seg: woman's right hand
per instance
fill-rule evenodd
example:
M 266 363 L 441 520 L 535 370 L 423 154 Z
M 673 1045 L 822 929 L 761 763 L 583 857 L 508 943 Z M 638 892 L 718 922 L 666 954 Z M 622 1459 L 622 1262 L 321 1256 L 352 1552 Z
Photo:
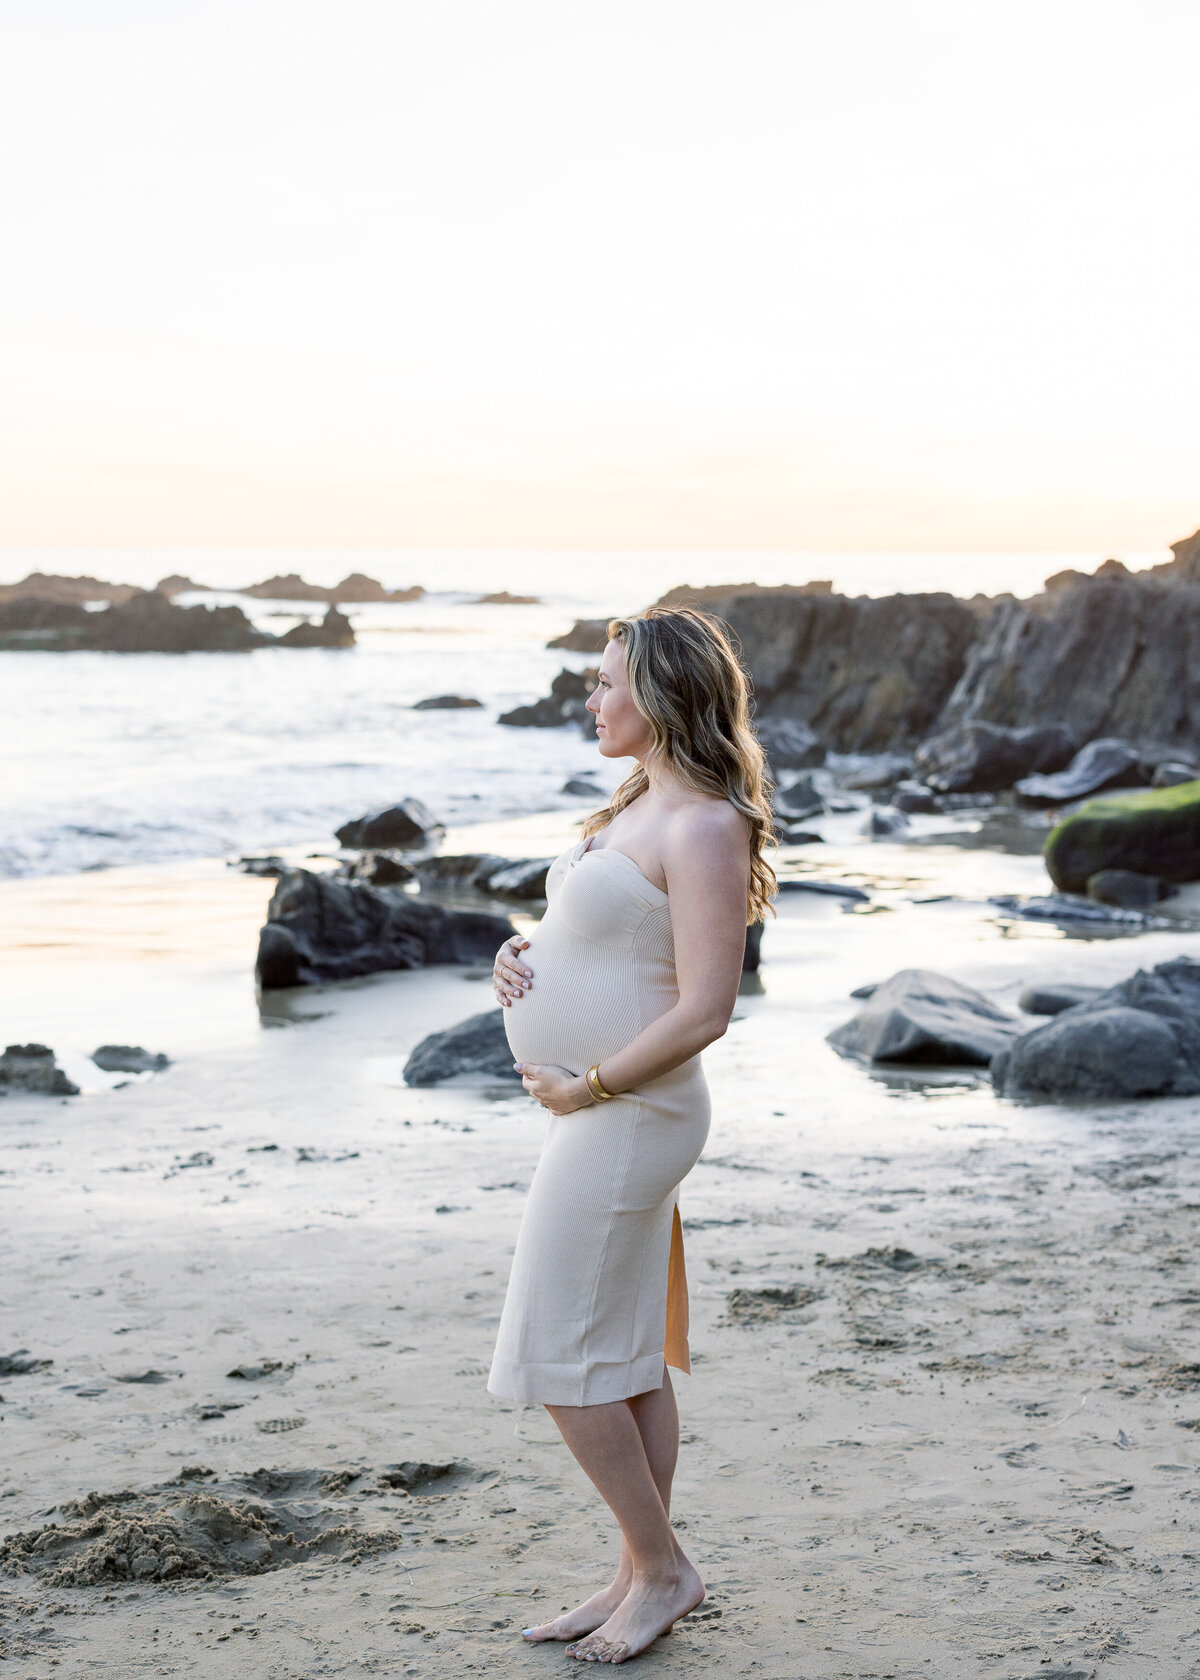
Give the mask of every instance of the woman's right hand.
M 532 971 L 523 964 L 519 953 L 529 947 L 529 941 L 515 936 L 504 942 L 496 956 L 493 972 L 493 989 L 498 1001 L 505 1007 L 511 1007 L 513 1001 L 529 990 L 532 982 Z

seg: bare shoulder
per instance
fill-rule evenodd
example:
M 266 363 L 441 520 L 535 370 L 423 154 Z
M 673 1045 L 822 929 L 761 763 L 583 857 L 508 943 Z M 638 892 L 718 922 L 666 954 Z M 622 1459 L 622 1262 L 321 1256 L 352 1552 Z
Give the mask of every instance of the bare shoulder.
M 748 854 L 750 827 L 747 818 L 728 801 L 721 799 L 704 799 L 689 802 L 675 810 L 668 823 L 663 837 L 664 861 L 669 869 L 671 865 L 708 860 L 718 863 L 745 859 Z

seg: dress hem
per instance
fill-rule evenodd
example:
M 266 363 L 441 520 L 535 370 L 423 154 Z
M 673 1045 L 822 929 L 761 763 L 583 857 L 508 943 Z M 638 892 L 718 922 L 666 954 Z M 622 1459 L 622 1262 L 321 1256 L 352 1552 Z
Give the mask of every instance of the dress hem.
M 596 1365 L 514 1364 L 497 1359 L 493 1364 L 486 1389 L 496 1398 L 530 1404 L 573 1406 L 599 1405 L 632 1398 L 639 1394 L 662 1387 L 667 1362 L 662 1351 L 630 1362 Z

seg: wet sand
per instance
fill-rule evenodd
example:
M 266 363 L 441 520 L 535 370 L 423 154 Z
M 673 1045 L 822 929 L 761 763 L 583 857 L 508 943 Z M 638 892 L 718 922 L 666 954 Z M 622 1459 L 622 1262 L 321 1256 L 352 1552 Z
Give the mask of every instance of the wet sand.
M 0 1103 L 0 1352 L 52 1363 L 0 1379 L 0 1537 L 17 1572 L 0 1573 L 0 1672 L 31 1680 L 63 1675 L 520 1677 L 564 1670 L 561 1648 L 522 1646 L 518 1630 L 593 1591 L 617 1556 L 607 1520 L 542 1412 L 493 1401 L 483 1387 L 523 1194 L 541 1142 L 538 1111 L 512 1088 L 405 1089 L 398 1070 L 420 1036 L 491 1004 L 487 974 L 448 968 L 273 995 L 260 1019 L 250 975 L 254 935 L 272 884 L 207 864 L 0 886 L 5 1036 L 83 1052 L 112 1039 L 171 1054 L 166 1074 L 67 1101 L 11 1097 Z M 696 1373 L 678 1381 L 685 1439 L 677 1484 L 678 1528 L 711 1588 L 704 1609 L 638 1662 L 649 1672 L 790 1679 L 891 1676 L 1191 1676 L 1199 1673 L 1200 1350 L 1198 1103 L 1188 1100 L 1022 1109 L 967 1071 L 879 1075 L 833 1055 L 822 1037 L 855 1009 L 849 989 L 918 962 L 1010 1003 L 1031 980 L 1109 981 L 1198 946 L 1194 931 L 1090 941 L 998 917 L 986 894 L 1042 890 L 1038 858 L 954 847 L 846 840 L 792 854 L 792 865 L 868 885 L 871 904 L 847 914 L 835 900 L 788 893 L 728 1035 L 705 1056 L 715 1104 L 713 1135 L 683 1194 Z M 471 840 L 518 856 L 555 849 L 573 834 L 562 813 Z

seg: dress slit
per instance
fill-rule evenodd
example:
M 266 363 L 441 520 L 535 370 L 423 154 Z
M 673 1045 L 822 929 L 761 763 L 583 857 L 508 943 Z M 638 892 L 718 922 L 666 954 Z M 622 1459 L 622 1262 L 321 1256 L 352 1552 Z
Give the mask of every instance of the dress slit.
M 682 1229 L 678 1203 L 673 1210 L 672 1232 L 668 1265 L 666 1321 L 664 1347 L 666 1364 L 690 1374 L 690 1355 L 688 1338 L 689 1320 L 689 1308 Z

